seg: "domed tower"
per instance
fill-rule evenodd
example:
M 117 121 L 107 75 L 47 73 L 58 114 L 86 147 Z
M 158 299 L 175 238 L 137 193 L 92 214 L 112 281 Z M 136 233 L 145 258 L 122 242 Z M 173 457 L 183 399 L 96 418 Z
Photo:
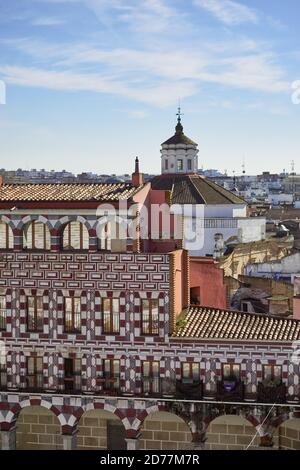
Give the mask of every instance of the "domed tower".
M 177 116 L 177 124 L 175 128 L 175 134 L 169 139 L 162 143 L 161 150 L 161 174 L 177 174 L 196 173 L 198 169 L 198 144 L 193 141 L 186 136 L 183 131 L 183 127 L 181 123 L 181 111 L 179 106 Z

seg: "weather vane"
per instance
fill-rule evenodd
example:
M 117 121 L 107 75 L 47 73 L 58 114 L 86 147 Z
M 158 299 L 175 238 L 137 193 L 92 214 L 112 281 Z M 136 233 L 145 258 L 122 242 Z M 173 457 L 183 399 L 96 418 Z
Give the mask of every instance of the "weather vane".
M 182 113 L 181 114 L 181 109 L 180 104 L 179 102 L 178 111 L 176 115 L 178 118 L 178 122 L 181 122 L 181 116 L 185 115 Z

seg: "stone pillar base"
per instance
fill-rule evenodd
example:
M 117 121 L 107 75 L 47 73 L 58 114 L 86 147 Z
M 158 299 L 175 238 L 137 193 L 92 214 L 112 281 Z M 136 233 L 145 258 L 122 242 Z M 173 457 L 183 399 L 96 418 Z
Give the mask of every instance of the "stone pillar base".
M 1 438 L 2 446 L 2 450 L 16 450 L 16 427 L 13 428 L 7 431 L 6 430 L 2 431 L 1 432 Z
M 127 446 L 127 450 L 138 450 L 139 448 L 139 438 L 125 438 L 125 439 Z
M 62 435 L 63 443 L 63 450 L 76 450 L 77 446 L 77 431 L 76 433 L 69 435 L 65 435 L 67 434 Z

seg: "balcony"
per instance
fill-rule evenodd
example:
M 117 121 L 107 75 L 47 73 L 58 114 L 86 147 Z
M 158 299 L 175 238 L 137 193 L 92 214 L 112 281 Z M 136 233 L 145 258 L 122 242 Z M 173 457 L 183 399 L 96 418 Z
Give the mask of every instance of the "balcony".
M 268 381 L 269 382 L 259 382 L 257 388 L 257 402 L 262 403 L 285 403 L 286 399 L 287 389 L 285 384 Z
M 188 381 L 185 379 L 181 380 L 176 380 L 176 398 L 180 399 L 189 400 L 197 400 L 202 399 L 203 395 L 203 385 L 202 381 Z
M 235 402 L 233 401 L 239 402 L 244 400 L 244 385 L 242 381 L 236 380 L 227 379 L 217 382 L 217 387 L 216 398 L 218 401 L 231 402 Z

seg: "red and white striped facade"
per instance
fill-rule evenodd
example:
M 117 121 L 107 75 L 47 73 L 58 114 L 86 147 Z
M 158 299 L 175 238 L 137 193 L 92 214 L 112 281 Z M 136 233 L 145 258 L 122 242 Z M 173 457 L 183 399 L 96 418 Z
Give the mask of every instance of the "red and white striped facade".
M 25 406 L 40 405 L 52 410 L 60 420 L 63 435 L 74 435 L 80 417 L 86 410 L 101 408 L 116 414 L 123 422 L 128 440 L 137 438 L 144 419 L 150 414 L 159 410 L 171 411 L 175 399 L 163 397 L 146 397 L 142 395 L 142 361 L 159 362 L 159 377 L 181 380 L 183 363 L 199 363 L 200 377 L 203 383 L 203 394 L 198 401 L 188 401 L 189 416 L 188 423 L 197 441 L 198 432 L 203 432 L 220 405 L 216 401 L 217 382 L 222 379 L 222 364 L 241 364 L 241 377 L 245 384 L 245 401 L 236 405 L 247 414 L 247 419 L 258 426 L 264 418 L 255 399 L 258 381 L 262 378 L 262 365 L 281 365 L 282 378 L 287 388 L 287 410 L 277 416 L 277 424 L 288 418 L 288 414 L 298 410 L 300 395 L 299 366 L 291 361 L 292 347 L 291 342 L 223 341 L 212 338 L 202 339 L 171 338 L 177 316 L 188 305 L 190 284 L 187 253 L 181 250 L 175 253 L 134 253 L 134 244 L 129 239 L 125 253 L 112 253 L 99 251 L 95 229 L 97 217 L 38 213 L 38 202 L 34 214 L 2 214 L 1 219 L 13 229 L 15 249 L 0 251 L 0 295 L 6 297 L 6 329 L 0 332 L 0 339 L 5 349 L 7 376 L 7 388 L 0 392 L 0 428 L 4 433 L 14 429 L 15 419 Z M 34 219 L 48 225 L 51 235 L 51 247 L 50 251 L 22 250 L 22 228 Z M 88 227 L 90 241 L 88 251 L 64 251 L 60 249 L 62 230 L 66 223 L 76 220 Z M 120 360 L 120 396 L 105 396 L 97 379 L 103 377 L 103 362 L 106 358 Z M 102 298 L 118 298 L 120 307 L 119 334 L 104 335 L 101 302 Z M 157 299 L 159 311 L 158 335 L 142 335 L 141 323 L 142 299 Z M 76 334 L 64 332 L 64 297 L 80 297 L 81 315 L 81 332 Z M 81 391 L 75 395 L 64 392 L 64 364 L 66 357 L 81 360 Z M 42 296 L 44 318 L 43 331 L 30 333 L 27 329 L 27 297 Z M 38 392 L 26 391 L 27 357 L 43 357 L 43 387 Z M 201 427 L 193 417 L 200 402 L 204 411 Z

